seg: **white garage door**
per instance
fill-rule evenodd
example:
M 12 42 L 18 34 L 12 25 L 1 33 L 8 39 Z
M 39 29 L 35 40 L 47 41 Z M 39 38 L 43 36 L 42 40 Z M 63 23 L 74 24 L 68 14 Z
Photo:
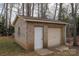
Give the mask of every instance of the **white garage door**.
M 48 47 L 52 47 L 55 46 L 60 45 L 61 37 L 61 29 L 59 28 L 48 28 Z
M 34 32 L 35 33 L 34 36 L 35 36 L 34 43 L 34 48 L 35 50 L 40 49 L 44 48 L 43 47 L 43 28 L 41 27 L 35 27 Z

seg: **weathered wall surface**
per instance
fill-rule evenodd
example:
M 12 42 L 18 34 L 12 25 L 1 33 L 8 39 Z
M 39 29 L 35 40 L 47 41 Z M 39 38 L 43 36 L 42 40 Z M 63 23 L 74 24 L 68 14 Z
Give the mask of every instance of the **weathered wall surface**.
M 16 41 L 25 48 L 27 47 L 27 41 L 26 36 L 27 38 L 27 32 L 26 27 L 27 29 L 27 24 L 26 23 L 23 19 L 19 18 L 16 23 L 15 26 L 15 41 Z M 20 35 L 18 35 L 18 26 L 20 29 Z
M 29 22 L 26 24 L 28 24 L 27 28 L 28 36 L 28 45 L 29 49 L 34 49 L 34 27 L 43 27 L 43 47 L 46 48 L 48 47 L 48 28 L 60 28 L 62 33 L 61 34 L 61 44 L 64 44 L 64 38 L 65 40 L 64 36 L 64 32 L 65 32 L 63 28 L 64 28 L 64 25 L 54 24 L 41 23 L 33 22 Z

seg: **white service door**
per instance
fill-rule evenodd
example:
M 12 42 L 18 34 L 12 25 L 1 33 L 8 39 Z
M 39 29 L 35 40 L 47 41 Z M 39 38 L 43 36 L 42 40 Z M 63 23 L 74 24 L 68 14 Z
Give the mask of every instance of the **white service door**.
M 52 47 L 55 46 L 60 45 L 61 39 L 61 29 L 59 28 L 48 28 L 48 47 Z
M 35 33 L 34 36 L 35 37 L 34 42 L 34 48 L 35 50 L 40 49 L 44 48 L 43 47 L 43 28 L 41 27 L 35 27 L 34 32 Z

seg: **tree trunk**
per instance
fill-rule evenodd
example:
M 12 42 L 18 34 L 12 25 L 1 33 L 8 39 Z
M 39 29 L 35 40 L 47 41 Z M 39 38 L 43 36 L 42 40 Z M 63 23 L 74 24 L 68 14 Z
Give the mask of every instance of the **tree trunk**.
M 26 8 L 27 9 L 26 12 L 28 17 L 32 16 L 31 15 L 31 4 L 29 3 L 27 3 Z
M 38 5 L 38 19 L 40 17 L 39 14 L 40 13 L 39 6 L 39 2 Z
M 76 33 L 77 35 L 76 29 L 77 27 L 76 26 L 77 24 L 76 19 L 77 21 L 76 17 L 77 9 L 77 5 L 72 3 L 71 2 L 72 11 L 72 15 L 74 27 L 74 33 L 73 31 L 74 41 L 74 45 L 76 45 Z M 74 6 L 75 6 L 75 7 L 74 8 Z
M 54 21 L 56 16 L 57 6 L 58 4 L 56 2 L 55 12 L 53 20 L 54 18 Z
M 34 4 L 33 2 L 32 13 L 32 18 L 34 14 Z
M 24 3 L 22 3 L 22 14 L 24 17 Z
M 58 20 L 62 20 L 61 17 L 62 17 L 61 13 L 62 15 L 62 3 L 60 3 L 59 8 Z
M 11 21 L 12 13 L 13 4 L 10 4 L 10 12 L 9 23 L 9 29 L 11 25 Z
M 43 18 L 47 18 L 46 14 L 48 7 L 48 3 L 46 3 L 45 6 L 45 8 L 43 8 Z
M 20 14 L 19 9 L 19 4 L 18 2 L 18 6 L 17 15 L 19 15 Z
M 8 18 L 8 3 L 6 3 L 5 6 L 5 21 L 6 29 L 6 33 L 8 36 L 7 30 Z
M 41 18 L 43 18 L 43 3 L 41 3 Z

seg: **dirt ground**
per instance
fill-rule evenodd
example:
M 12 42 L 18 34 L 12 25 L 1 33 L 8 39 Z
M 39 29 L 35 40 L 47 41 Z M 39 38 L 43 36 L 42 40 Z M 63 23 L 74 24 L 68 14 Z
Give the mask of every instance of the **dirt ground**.
M 0 37 L 0 56 L 40 56 L 40 54 L 39 54 L 35 51 L 33 51 L 25 50 L 14 41 L 13 37 Z M 59 48 L 61 47 L 57 48 L 50 48 L 49 50 L 53 52 L 54 53 L 44 55 L 47 56 L 78 56 L 79 54 L 79 47 L 77 46 L 78 47 L 73 47 L 70 49 L 69 49 L 65 47 Z

